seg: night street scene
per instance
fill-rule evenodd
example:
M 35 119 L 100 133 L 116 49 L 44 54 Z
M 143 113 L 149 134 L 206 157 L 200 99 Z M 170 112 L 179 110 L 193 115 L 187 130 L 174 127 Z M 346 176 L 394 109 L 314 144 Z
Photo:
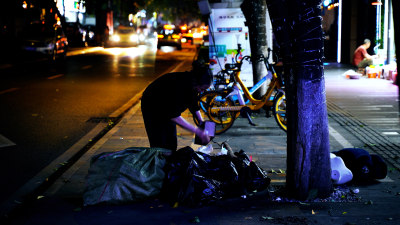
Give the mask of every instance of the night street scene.
M 2 2 L 0 9 L 0 170 L 0 225 L 131 225 L 163 224 L 167 225 L 194 224 L 224 225 L 283 224 L 400 224 L 400 81 L 397 77 L 397 59 L 400 43 L 400 0 L 73 0 L 12 0 Z

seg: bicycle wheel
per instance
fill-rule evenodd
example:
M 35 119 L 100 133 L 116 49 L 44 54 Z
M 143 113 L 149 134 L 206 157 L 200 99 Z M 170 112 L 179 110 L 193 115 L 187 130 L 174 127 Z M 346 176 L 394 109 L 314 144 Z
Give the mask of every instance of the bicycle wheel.
M 211 100 L 217 95 L 218 95 L 218 92 L 214 91 L 209 91 L 202 93 L 199 98 L 198 105 L 199 106 L 201 115 L 204 120 L 210 119 L 208 115 L 208 109 L 210 105 Z M 200 125 L 196 116 L 197 115 L 193 115 L 193 119 L 195 124 L 198 126 Z
M 216 129 L 215 133 L 220 134 L 224 132 L 230 128 L 233 124 L 235 120 L 238 116 L 240 112 L 234 111 L 218 111 L 214 112 L 213 110 L 210 110 L 214 107 L 226 107 L 235 106 L 234 102 L 231 99 L 227 98 L 220 94 L 216 94 L 212 99 L 210 103 L 210 106 L 208 110 L 208 115 L 211 121 L 215 122 L 216 124 Z
M 286 104 L 286 98 L 284 94 L 282 93 L 278 93 L 275 97 L 273 108 L 273 113 L 276 121 L 281 129 L 283 129 L 286 133 L 287 129 Z

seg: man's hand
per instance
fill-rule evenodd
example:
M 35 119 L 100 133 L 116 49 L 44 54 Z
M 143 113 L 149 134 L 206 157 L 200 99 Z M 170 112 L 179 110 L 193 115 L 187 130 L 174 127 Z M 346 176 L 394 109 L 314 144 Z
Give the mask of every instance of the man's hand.
M 208 133 L 208 131 L 198 128 L 196 128 L 195 134 L 199 137 L 202 143 L 209 143 L 211 139 Z

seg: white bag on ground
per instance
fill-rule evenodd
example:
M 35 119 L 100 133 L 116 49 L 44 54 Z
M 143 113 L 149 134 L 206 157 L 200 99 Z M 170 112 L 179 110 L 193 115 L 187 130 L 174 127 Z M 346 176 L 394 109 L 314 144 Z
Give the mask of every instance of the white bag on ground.
M 336 155 L 331 153 L 330 155 L 331 169 L 331 180 L 332 178 L 334 184 L 343 184 L 348 182 L 352 180 L 353 179 L 353 175 L 351 171 L 346 167 L 344 162 L 342 158 L 337 156 Z

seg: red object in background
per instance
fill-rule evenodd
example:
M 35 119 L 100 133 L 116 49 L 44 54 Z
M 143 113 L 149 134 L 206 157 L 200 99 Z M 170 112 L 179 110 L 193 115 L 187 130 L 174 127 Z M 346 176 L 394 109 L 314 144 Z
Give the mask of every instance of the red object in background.
M 389 79 L 393 81 L 393 83 L 399 85 L 397 78 L 397 70 L 393 71 L 394 70 L 389 70 Z

